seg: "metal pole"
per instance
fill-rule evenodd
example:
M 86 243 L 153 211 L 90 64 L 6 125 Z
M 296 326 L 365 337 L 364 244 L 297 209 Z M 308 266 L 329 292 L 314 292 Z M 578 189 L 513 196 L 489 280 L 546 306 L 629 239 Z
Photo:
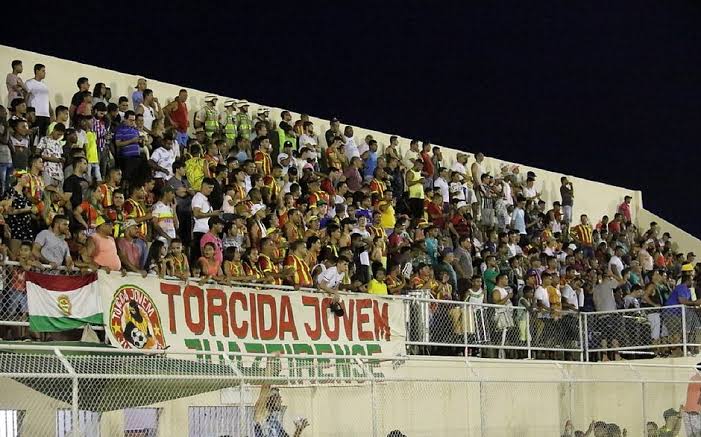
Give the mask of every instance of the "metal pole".
M 377 410 L 378 412 L 377 404 L 375 384 L 375 379 L 373 376 L 370 382 L 371 391 L 372 427 L 372 437 L 378 437 L 378 429 Z
M 580 362 L 585 360 L 584 359 L 584 336 L 582 319 L 583 317 L 582 313 L 580 313 L 578 319 L 579 344 L 580 354 Z
M 76 436 L 80 435 L 81 428 L 79 418 L 79 385 L 78 376 L 74 368 L 58 348 L 54 348 L 54 353 L 65 368 L 71 377 L 72 381 L 71 417 L 71 435 Z
M 686 357 L 687 355 L 687 340 L 688 342 L 687 334 L 686 313 L 686 308 L 683 304 L 681 313 L 682 321 L 682 332 L 683 352 L 683 356 Z
M 479 385 L 480 407 L 480 435 L 483 436 L 487 435 L 485 427 L 485 416 L 486 412 L 484 404 L 484 388 L 483 386 L 484 382 L 480 380 Z
M 463 322 L 462 325 L 463 332 L 464 350 L 464 357 L 467 362 L 469 354 L 468 342 L 467 323 L 467 319 L 468 311 L 470 311 L 470 308 L 466 302 L 462 302 L 462 311 L 463 313 L 461 318 Z
M 646 389 L 646 384 L 645 382 L 641 380 L 642 402 L 642 422 L 643 428 L 641 428 L 645 430 L 647 429 L 647 425 L 646 416 L 647 418 L 646 409 L 646 394 L 647 396 Z
M 587 362 L 589 361 L 589 347 L 588 340 L 589 342 L 588 327 L 588 315 L 587 313 L 583 313 L 583 329 L 584 341 L 583 345 L 584 353 L 584 361 Z
M 532 344 L 531 336 L 530 321 L 530 313 L 527 309 L 526 312 L 526 331 L 527 353 L 527 357 L 529 360 L 532 359 L 532 352 L 531 348 Z
M 244 398 L 244 379 L 242 375 L 239 384 L 239 412 L 238 431 L 238 435 L 241 436 L 247 435 L 247 433 L 244 433 L 245 425 L 245 415 L 246 417 Z

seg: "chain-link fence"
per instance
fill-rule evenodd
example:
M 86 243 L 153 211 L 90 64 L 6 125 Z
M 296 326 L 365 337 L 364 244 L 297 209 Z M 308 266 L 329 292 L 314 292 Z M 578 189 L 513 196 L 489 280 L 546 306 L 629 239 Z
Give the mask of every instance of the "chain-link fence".
M 348 359 L 331 355 L 315 356 L 228 355 L 209 360 L 197 359 L 194 355 L 163 353 L 147 355 L 95 348 L 54 348 L 30 345 L 4 345 L 0 354 L 0 431 L 5 436 L 236 436 L 281 435 L 280 428 L 293 436 L 298 428 L 308 436 L 386 436 L 397 430 L 407 436 L 511 436 L 574 435 L 574 431 L 586 432 L 590 425 L 610 430 L 627 429 L 628 435 L 643 436 L 649 421 L 660 427 L 666 421 L 673 426 L 681 404 L 686 402 L 690 378 L 701 382 L 701 376 L 694 366 L 566 363 L 493 360 L 468 361 L 452 358 L 409 356 Z
M 483 357 L 502 358 L 534 358 L 538 356 L 545 358 L 556 358 L 579 359 L 583 357 L 583 332 L 581 324 L 582 319 L 578 313 L 568 312 L 537 314 L 525 307 L 516 307 L 509 305 L 478 304 L 454 301 L 443 301 L 417 295 L 405 300 L 405 309 L 407 324 L 407 344 L 410 352 L 416 354 L 451 355 L 478 354 Z

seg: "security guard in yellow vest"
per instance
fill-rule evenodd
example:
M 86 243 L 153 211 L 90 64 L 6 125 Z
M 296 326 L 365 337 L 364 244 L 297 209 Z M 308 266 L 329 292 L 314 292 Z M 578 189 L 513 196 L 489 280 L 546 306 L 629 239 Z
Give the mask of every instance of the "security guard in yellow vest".
M 226 138 L 227 143 L 230 147 L 235 143 L 235 139 L 237 134 L 236 117 L 235 108 L 237 101 L 233 99 L 227 99 L 224 104 L 225 110 L 220 113 L 219 118 L 219 124 Z
M 252 127 L 252 122 L 250 116 L 248 115 L 249 101 L 245 100 L 240 100 L 237 104 L 239 111 L 236 115 L 236 122 L 238 134 L 245 138 L 249 138 L 251 133 Z
M 209 95 L 205 97 L 206 106 L 199 111 L 195 119 L 195 128 L 204 127 L 205 132 L 208 137 L 212 137 L 219 129 L 218 113 L 216 109 L 217 97 L 212 95 Z

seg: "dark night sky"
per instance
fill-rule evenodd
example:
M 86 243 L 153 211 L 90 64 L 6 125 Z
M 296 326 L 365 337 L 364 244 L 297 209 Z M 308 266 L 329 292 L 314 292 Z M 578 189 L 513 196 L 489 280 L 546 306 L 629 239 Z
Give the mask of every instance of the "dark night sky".
M 280 7 L 271 2 L 221 2 L 217 7 L 198 2 L 199 10 L 131 11 L 104 3 L 105 10 L 66 8 L 53 12 L 47 9 L 31 19 L 31 32 L 23 31 L 6 19 L 1 43 L 170 82 L 325 117 L 338 116 L 343 122 L 409 137 L 425 138 L 444 146 L 484 152 L 492 156 L 643 191 L 645 207 L 701 237 L 701 204 L 695 201 L 698 183 L 691 176 L 696 169 L 701 92 L 701 36 L 701 1 L 620 0 L 613 2 L 528 2 L 390 2 L 373 2 L 375 9 L 329 7 L 331 1 L 303 7 L 291 1 Z M 109 11 L 121 11 L 118 15 L 129 19 L 118 22 Z M 199 18 L 210 13 L 216 20 Z

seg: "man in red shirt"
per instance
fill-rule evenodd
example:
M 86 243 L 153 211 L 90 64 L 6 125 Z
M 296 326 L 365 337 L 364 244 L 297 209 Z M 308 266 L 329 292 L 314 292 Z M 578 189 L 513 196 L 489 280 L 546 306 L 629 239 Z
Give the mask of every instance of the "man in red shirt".
M 427 206 L 427 212 L 431 223 L 438 228 L 442 230 L 445 226 L 445 219 L 443 211 L 443 198 L 441 192 L 435 192 L 432 197 L 432 201 Z
M 625 223 L 631 223 L 632 221 L 630 204 L 632 200 L 632 196 L 625 196 L 624 198 L 624 202 L 618 206 L 618 213 L 622 214 L 624 219 L 625 219 Z
M 433 187 L 433 183 L 435 170 L 430 154 L 431 149 L 431 145 L 428 141 L 424 141 L 422 144 L 421 158 L 423 162 L 422 174 L 424 177 L 424 185 L 428 188 Z
M 187 146 L 188 137 L 187 132 L 189 125 L 188 109 L 186 104 L 188 97 L 188 93 L 186 89 L 181 89 L 177 97 L 170 103 L 163 108 L 164 113 L 171 126 L 175 127 L 177 132 L 176 137 L 177 142 L 183 147 Z

